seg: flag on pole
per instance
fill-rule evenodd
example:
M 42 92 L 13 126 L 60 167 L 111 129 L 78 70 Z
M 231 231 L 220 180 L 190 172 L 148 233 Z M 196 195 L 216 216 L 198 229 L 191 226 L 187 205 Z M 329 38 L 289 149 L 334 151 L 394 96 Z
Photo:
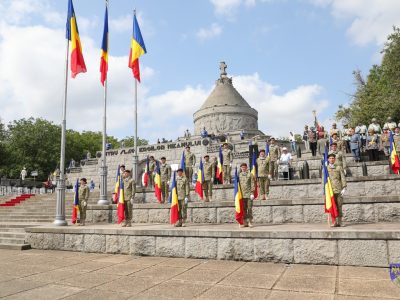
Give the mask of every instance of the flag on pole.
M 251 173 L 253 174 L 255 182 L 254 198 L 256 199 L 258 196 L 258 189 L 257 184 L 258 170 L 256 154 L 257 153 L 253 152 L 252 162 L 251 169 Z
M 104 26 L 102 42 L 101 56 L 100 65 L 100 70 L 101 76 L 100 81 L 104 87 L 104 83 L 107 79 L 108 65 L 108 33 L 109 35 L 108 26 L 108 6 L 106 5 L 105 15 L 104 20 Z
M 144 54 L 147 53 L 145 46 L 144 41 L 142 37 L 139 25 L 137 21 L 136 14 L 136 12 L 134 12 L 133 25 L 133 34 L 131 42 L 131 46 L 129 58 L 129 65 L 128 63 L 129 68 L 131 68 L 135 79 L 140 83 L 139 57 Z
M 121 176 L 120 173 L 120 165 L 118 165 L 116 176 L 115 185 L 113 201 L 114 203 L 118 203 L 119 196 L 119 192 L 120 176 Z
M 219 150 L 219 154 L 217 160 L 217 166 L 216 173 L 216 177 L 221 184 L 223 183 L 223 167 L 222 169 L 223 160 L 222 149 L 220 145 Z
M 338 217 L 338 213 L 332 187 L 331 182 L 328 171 L 328 154 L 326 150 L 324 157 L 323 167 L 324 175 L 324 183 L 325 209 L 325 213 L 329 213 L 331 215 L 332 223 L 335 223 L 336 218 Z
M 176 184 L 176 172 L 174 172 L 173 178 L 171 186 L 171 191 L 169 197 L 169 202 L 171 203 L 170 214 L 170 222 L 171 224 L 175 224 L 179 219 L 179 208 L 177 191 Z
M 204 170 L 202 160 L 200 157 L 200 163 L 199 168 L 197 174 L 197 179 L 195 187 L 195 191 L 199 196 L 202 200 L 203 198 L 203 184 L 205 180 L 204 177 Z
M 79 207 L 79 179 L 77 178 L 74 190 L 74 198 L 72 212 L 72 223 L 75 224 L 77 220 L 77 218 Z
M 397 154 L 396 147 L 392 131 L 390 131 L 390 159 L 391 167 L 393 171 L 395 174 L 399 174 L 400 168 L 400 163 L 399 158 Z
M 149 162 L 149 158 L 147 155 L 146 162 L 145 170 L 142 176 L 142 185 L 145 187 L 149 186 L 148 185 L 150 173 Z
M 237 171 L 237 167 L 235 171 L 234 188 L 235 210 L 236 214 L 235 213 L 235 217 L 237 221 L 240 225 L 243 225 L 244 221 L 244 207 L 242 193 L 240 185 L 239 178 Z
M 69 48 L 70 56 L 70 62 L 71 74 L 72 78 L 75 78 L 77 74 L 81 73 L 85 73 L 87 71 L 82 52 L 82 48 L 79 35 L 78 27 L 75 14 L 72 0 L 69 0 L 68 5 L 68 13 L 66 27 L 66 37 L 70 42 L 70 50 Z
M 266 147 L 265 152 L 266 157 L 269 157 L 270 153 L 269 145 L 267 141 L 266 143 Z
M 154 177 L 155 189 L 155 195 L 159 203 L 160 202 L 161 204 L 161 173 L 160 168 L 159 161 L 156 161 L 155 178 Z
M 118 197 L 119 195 L 118 202 L 117 210 L 118 216 L 118 224 L 120 224 L 123 220 L 124 222 L 125 217 L 124 210 L 125 212 L 124 202 L 125 204 L 124 191 L 124 183 L 122 177 L 120 179 L 119 190 Z
M 185 166 L 186 168 L 185 164 L 185 160 L 184 151 L 182 153 L 181 163 L 180 164 L 180 169 L 181 167 L 184 173 L 185 171 Z

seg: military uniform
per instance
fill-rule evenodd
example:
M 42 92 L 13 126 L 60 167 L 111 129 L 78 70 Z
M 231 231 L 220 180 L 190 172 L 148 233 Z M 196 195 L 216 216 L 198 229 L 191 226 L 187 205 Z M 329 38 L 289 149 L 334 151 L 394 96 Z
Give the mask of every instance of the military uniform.
M 211 199 L 212 195 L 213 182 L 215 171 L 215 164 L 209 161 L 204 161 L 203 165 L 204 173 L 204 177 L 203 188 L 206 198 L 206 200 L 204 201 L 208 202 L 209 200 L 209 196 Z
M 269 155 L 270 159 L 269 168 L 269 173 L 272 177 L 274 179 L 276 178 L 276 174 L 278 169 L 278 161 L 281 155 L 281 151 L 279 146 L 276 144 L 271 144 L 269 147 Z
M 164 164 L 161 163 L 160 166 L 160 173 L 161 185 L 162 203 L 163 203 L 168 199 L 169 195 L 169 186 L 168 186 L 170 178 L 171 178 L 171 169 L 170 165 L 166 163 Z
M 178 226 L 182 226 L 183 222 L 186 221 L 187 215 L 187 203 L 185 203 L 185 198 L 188 198 L 190 190 L 189 189 L 188 179 L 186 177 L 182 176 L 177 176 L 176 181 L 177 194 L 178 198 L 179 212 L 179 217 Z
M 189 151 L 185 150 L 184 153 L 185 166 L 185 170 L 184 170 L 186 178 L 189 180 L 187 180 L 188 186 L 193 179 L 193 167 L 196 163 L 196 158 L 194 154 Z
M 379 124 L 377 123 L 371 123 L 368 127 L 368 131 L 373 130 L 374 130 L 374 133 L 380 135 L 382 132 L 382 130 Z
M 324 155 L 327 143 L 327 135 L 326 131 L 320 131 L 319 133 L 318 131 L 318 136 L 317 147 L 319 155 Z
M 132 218 L 132 204 L 131 199 L 133 200 L 135 196 L 136 190 L 136 184 L 134 180 L 130 176 L 126 178 L 124 178 L 124 205 L 125 221 L 123 225 L 123 226 L 127 226 L 129 227 L 131 226 Z
M 342 191 L 347 185 L 346 179 L 343 170 L 343 168 L 339 166 L 329 164 L 327 167 L 329 176 L 330 178 L 336 204 L 338 212 L 338 217 L 336 221 L 336 223 L 340 225 L 342 220 L 342 215 L 343 217 L 342 211 L 343 199 L 341 193 Z
M 255 189 L 255 179 L 253 175 L 248 169 L 246 172 L 240 172 L 239 175 L 239 181 L 242 193 L 243 200 L 244 214 L 244 224 L 245 226 L 253 221 L 253 216 L 252 212 L 253 202 L 250 198 L 254 193 Z
M 260 188 L 260 194 L 265 198 L 266 195 L 269 195 L 269 185 L 270 187 L 269 170 L 270 158 L 268 157 L 261 157 L 261 156 L 257 159 L 258 173 L 258 181 Z
M 335 154 L 336 160 L 334 165 L 342 167 L 343 170 L 346 175 L 347 164 L 345 156 L 343 155 L 342 151 L 329 151 L 328 155 L 329 154 Z
M 149 163 L 149 185 L 150 187 L 154 187 L 154 180 L 155 174 L 154 174 L 156 166 L 156 160 L 150 160 Z
M 231 164 L 233 160 L 233 155 L 231 150 L 229 149 L 225 149 L 225 147 L 222 151 L 223 163 L 223 176 L 224 184 L 227 183 L 231 183 Z
M 387 127 L 389 130 L 393 132 L 395 128 L 396 126 L 397 128 L 397 126 L 396 122 L 392 122 L 394 121 L 390 122 L 386 122 L 383 127 Z
M 387 133 L 382 133 L 380 141 L 381 145 L 380 145 L 383 150 L 386 157 L 388 157 L 390 153 L 389 154 L 390 148 L 390 133 L 388 130 Z
M 329 136 L 332 137 L 332 135 L 336 133 L 339 139 L 341 137 L 341 133 L 339 129 L 335 128 L 331 128 L 329 132 Z
M 81 184 L 78 191 L 79 195 L 79 203 L 80 221 L 80 225 L 85 226 L 86 212 L 88 202 L 89 196 L 90 191 L 88 186 L 87 185 L 83 185 Z

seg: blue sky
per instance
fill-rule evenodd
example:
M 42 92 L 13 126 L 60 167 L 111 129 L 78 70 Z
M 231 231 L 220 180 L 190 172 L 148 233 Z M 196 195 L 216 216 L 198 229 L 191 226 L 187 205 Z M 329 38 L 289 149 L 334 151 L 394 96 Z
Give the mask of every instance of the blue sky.
M 372 64 L 381 62 L 380 51 L 387 36 L 400 21 L 400 0 L 222 0 L 172 1 L 150 0 L 146 1 L 110 0 L 109 20 L 110 24 L 110 52 L 108 133 L 121 138 L 133 134 L 133 78 L 127 66 L 132 26 L 132 11 L 135 6 L 148 53 L 141 57 L 142 81 L 139 87 L 139 135 L 153 142 L 162 137 L 175 140 L 187 128 L 193 130 L 192 115 L 205 101 L 219 75 L 218 65 L 223 59 L 228 65 L 228 75 L 233 77 L 233 84 L 249 103 L 259 111 L 259 128 L 267 134 L 285 137 L 290 130 L 300 132 L 304 124 L 311 123 L 313 109 L 317 110 L 321 121 L 328 127 L 339 104 L 348 104 L 350 94 L 354 91 L 352 71 L 358 68 L 366 75 Z M 0 0 L 0 12 L 4 17 L 0 24 L 0 118 L 7 122 L 16 118 L 43 117 L 60 124 L 65 52 L 65 26 L 67 0 Z M 73 0 L 88 71 L 70 82 L 68 104 L 67 127 L 79 130 L 101 130 L 102 87 L 99 80 L 100 47 L 103 23 L 104 0 Z

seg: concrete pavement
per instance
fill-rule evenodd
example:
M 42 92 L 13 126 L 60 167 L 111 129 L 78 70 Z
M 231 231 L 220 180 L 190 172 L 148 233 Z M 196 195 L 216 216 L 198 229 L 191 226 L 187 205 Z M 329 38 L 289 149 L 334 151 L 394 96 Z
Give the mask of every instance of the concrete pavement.
M 58 251 L 29 250 L 24 252 L 13 250 L 0 250 L 0 298 L 11 299 L 184 299 L 339 299 L 400 299 L 400 287 L 391 282 L 388 268 L 309 265 L 292 265 L 264 263 L 157 257 L 139 257 L 127 255 L 116 255 Z

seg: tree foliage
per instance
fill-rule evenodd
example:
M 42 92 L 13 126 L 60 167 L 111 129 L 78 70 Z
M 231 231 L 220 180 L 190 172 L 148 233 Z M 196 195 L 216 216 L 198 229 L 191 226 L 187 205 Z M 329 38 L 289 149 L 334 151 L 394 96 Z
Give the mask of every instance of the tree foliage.
M 345 106 L 341 105 L 335 115 L 337 121 L 341 121 L 344 123 L 349 123 L 350 126 L 355 126 L 360 123 L 365 124 L 369 124 L 374 116 L 382 125 L 390 115 L 394 121 L 400 121 L 400 28 L 394 27 L 394 31 L 389 35 L 387 41 L 384 46 L 382 51 L 383 57 L 380 65 L 373 65 L 365 79 L 359 70 L 353 71 L 356 89 L 349 106 Z

